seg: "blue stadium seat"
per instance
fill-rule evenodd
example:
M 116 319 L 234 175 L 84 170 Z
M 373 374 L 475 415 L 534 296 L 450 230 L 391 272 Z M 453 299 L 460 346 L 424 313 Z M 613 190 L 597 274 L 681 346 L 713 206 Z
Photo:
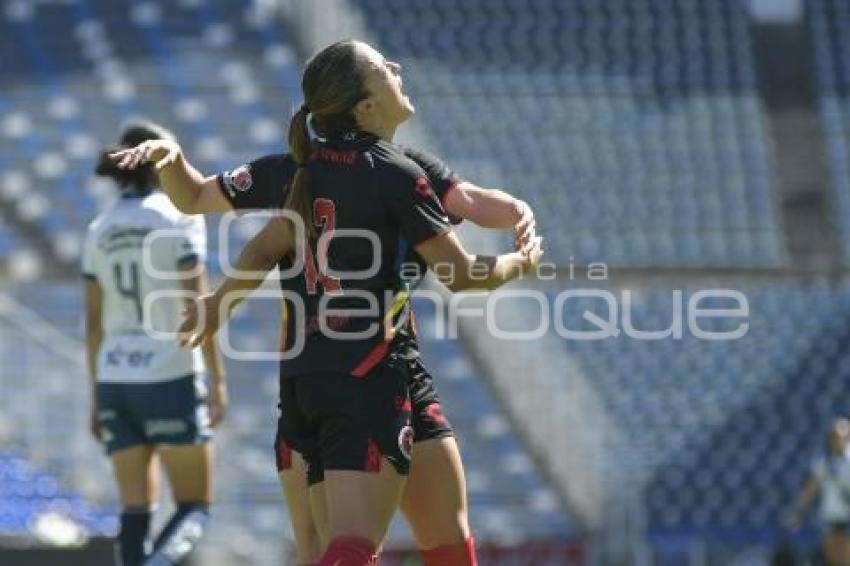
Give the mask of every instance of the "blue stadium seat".
M 814 63 L 822 125 L 826 133 L 827 154 L 832 180 L 832 187 L 837 205 L 835 221 L 839 228 L 845 262 L 850 260 L 850 180 L 850 155 L 848 151 L 850 135 L 850 67 L 847 63 L 846 53 L 850 46 L 848 35 L 850 31 L 850 6 L 840 0 L 806 0 L 805 5 L 815 58 Z
M 659 540 L 677 533 L 712 534 L 718 538 L 740 537 L 751 540 L 782 533 L 782 514 L 805 478 L 830 419 L 846 413 L 844 394 L 850 382 L 850 353 L 845 346 L 850 338 L 850 286 L 775 284 L 742 288 L 749 305 L 749 331 L 743 339 L 732 341 L 707 341 L 696 338 L 685 326 L 682 340 L 641 341 L 627 336 L 589 341 L 562 339 L 565 350 L 586 374 L 633 451 L 616 459 L 638 475 L 649 474 L 644 493 L 650 533 Z M 632 327 L 647 330 L 667 328 L 671 323 L 672 292 L 658 289 L 645 291 L 631 303 Z M 604 303 L 583 298 L 569 303 L 562 316 L 567 328 L 589 330 L 596 328 L 581 316 L 587 310 L 603 317 Z M 701 320 L 701 328 L 714 331 L 731 330 L 739 321 Z M 706 301 L 702 307 L 723 307 L 723 300 Z M 553 301 L 561 289 L 553 285 L 549 296 Z M 509 327 L 510 320 L 498 320 L 500 326 Z M 686 303 L 691 292 L 685 290 L 683 297 Z
M 529 0 L 520 4 L 475 0 L 458 5 L 450 0 L 410 3 L 399 0 L 356 0 L 387 55 L 410 66 L 404 81 L 442 155 L 474 181 L 478 171 L 464 164 L 482 162 L 498 168 L 500 182 L 537 206 L 538 227 L 548 240 L 550 255 L 557 261 L 601 261 L 629 265 L 775 266 L 784 262 L 772 194 L 767 136 L 758 101 L 747 13 L 735 0 L 701 3 L 674 0 L 662 4 L 633 4 L 615 0 L 588 2 L 557 2 Z

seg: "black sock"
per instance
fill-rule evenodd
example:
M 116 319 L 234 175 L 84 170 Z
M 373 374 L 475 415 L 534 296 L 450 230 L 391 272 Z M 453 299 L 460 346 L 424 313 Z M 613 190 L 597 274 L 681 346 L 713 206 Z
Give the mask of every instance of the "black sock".
M 116 554 L 122 566 L 141 566 L 145 558 L 145 544 L 150 526 L 151 514 L 150 507 L 136 507 L 134 508 L 125 508 L 120 515 L 120 531 L 118 535 L 116 547 Z
M 181 503 L 174 514 L 155 541 L 153 552 L 144 565 L 149 566 L 170 566 L 179 564 L 193 549 L 202 536 L 209 518 L 209 505 L 205 503 Z

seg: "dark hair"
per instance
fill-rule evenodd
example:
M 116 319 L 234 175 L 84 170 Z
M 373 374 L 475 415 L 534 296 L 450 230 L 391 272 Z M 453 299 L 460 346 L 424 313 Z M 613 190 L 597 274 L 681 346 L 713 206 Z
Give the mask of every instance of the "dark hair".
M 119 169 L 108 155 L 119 150 L 133 147 L 148 140 L 164 139 L 175 140 L 174 135 L 165 128 L 153 122 L 147 121 L 132 121 L 123 127 L 119 143 L 101 151 L 95 173 L 100 176 L 104 176 L 112 178 L 120 188 L 122 193 L 129 194 L 136 194 L 142 196 L 149 194 L 156 183 L 156 177 L 151 164 L 146 164 L 131 170 Z
M 309 174 L 306 166 L 312 153 L 312 147 L 307 120 L 312 115 L 312 126 L 316 134 L 324 138 L 335 138 L 358 127 L 352 111 L 356 104 L 368 96 L 362 62 L 356 48 L 357 41 L 345 40 L 330 45 L 312 57 L 307 63 L 302 79 L 303 104 L 291 119 L 288 138 L 290 151 L 298 167 L 289 187 L 284 207 L 294 211 L 302 217 L 308 237 L 315 238 L 316 232 L 312 217 L 312 203 Z

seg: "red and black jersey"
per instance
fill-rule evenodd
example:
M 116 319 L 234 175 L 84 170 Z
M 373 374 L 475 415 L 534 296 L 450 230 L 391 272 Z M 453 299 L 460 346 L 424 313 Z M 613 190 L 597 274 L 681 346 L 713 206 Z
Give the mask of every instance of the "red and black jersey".
M 296 171 L 296 166 L 291 154 L 273 154 L 262 157 L 229 171 L 220 173 L 217 178 L 222 192 L 233 208 L 237 210 L 281 208 L 285 200 L 286 190 Z M 424 170 L 440 202 L 444 203 L 447 196 L 461 180 L 457 174 L 436 156 L 427 152 L 402 145 L 397 145 L 404 155 L 415 162 Z M 448 215 L 454 225 L 460 223 L 462 219 Z
M 402 148 L 372 135 L 360 133 L 351 135 L 345 140 L 317 144 L 308 166 L 313 202 L 313 220 L 326 249 L 313 242 L 305 251 L 304 269 L 298 276 L 281 280 L 282 290 L 292 294 L 285 301 L 283 350 L 300 353 L 280 365 L 282 377 L 318 372 L 335 371 L 364 375 L 385 356 L 390 349 L 403 343 L 407 327 L 409 284 L 400 277 L 400 268 L 417 244 L 450 229 L 450 222 L 439 200 L 458 182 L 456 176 L 440 161 L 424 153 Z M 237 208 L 278 208 L 285 199 L 285 191 L 297 169 L 290 155 L 272 155 L 257 160 L 219 176 L 219 183 L 226 198 Z M 369 230 L 380 243 L 380 253 L 376 259 L 372 242 L 362 237 L 351 237 L 346 230 Z M 366 271 L 375 264 L 377 272 L 366 278 L 346 278 L 345 273 Z M 340 334 L 333 337 L 320 329 L 320 311 L 326 327 Z M 282 271 L 291 265 L 289 258 L 281 263 Z M 334 311 L 320 310 L 322 304 Z

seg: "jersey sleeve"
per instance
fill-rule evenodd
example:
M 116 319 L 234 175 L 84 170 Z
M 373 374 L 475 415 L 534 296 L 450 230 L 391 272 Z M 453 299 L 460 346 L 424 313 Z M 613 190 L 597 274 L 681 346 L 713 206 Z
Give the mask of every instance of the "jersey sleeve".
M 91 280 L 97 280 L 97 272 L 99 265 L 99 259 L 100 253 L 97 247 L 97 237 L 95 229 L 90 225 L 87 230 L 81 256 L 81 273 L 84 278 Z
M 412 160 L 422 168 L 426 174 L 438 198 L 445 209 L 445 201 L 448 194 L 457 187 L 462 180 L 457 174 L 435 155 L 421 150 L 412 148 L 405 146 L 403 149 L 405 155 Z M 462 218 L 449 214 L 448 215 L 452 224 L 458 224 L 462 222 Z
M 288 154 L 265 156 L 230 170 L 219 173 L 217 177 L 218 185 L 223 195 L 235 209 L 270 209 L 282 207 L 285 199 L 285 192 L 296 170 L 295 163 Z
M 177 222 L 178 235 L 174 242 L 174 247 L 173 251 L 176 265 L 192 261 L 203 263 L 206 261 L 207 253 L 207 243 L 206 224 L 202 215 L 187 215 L 181 217 Z
M 388 199 L 388 205 L 399 224 L 403 236 L 414 246 L 418 245 L 432 237 L 448 232 L 451 228 L 450 222 L 427 176 L 422 168 L 412 161 L 400 164 L 393 169 L 388 190 L 384 192 Z

